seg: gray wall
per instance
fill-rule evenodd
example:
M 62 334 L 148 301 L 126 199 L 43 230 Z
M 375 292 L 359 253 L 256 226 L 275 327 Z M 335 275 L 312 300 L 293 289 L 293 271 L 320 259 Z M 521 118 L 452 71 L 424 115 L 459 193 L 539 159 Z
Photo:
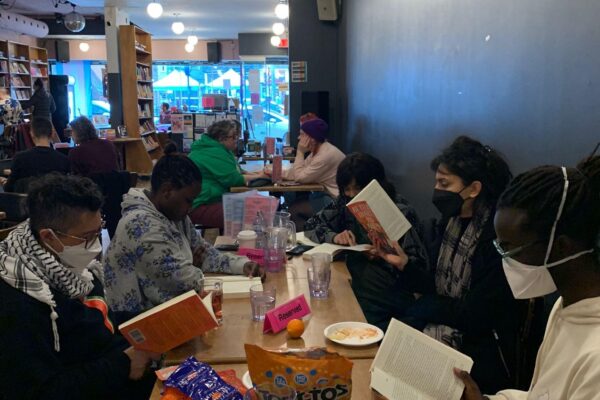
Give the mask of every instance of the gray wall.
M 239 53 L 240 56 L 287 56 L 288 54 L 287 49 L 277 48 L 271 45 L 270 40 L 272 33 L 238 33 Z
M 340 113 L 348 113 L 340 128 L 344 133 L 344 150 L 367 150 L 382 160 L 400 192 L 408 198 L 423 216 L 434 215 L 430 200 L 434 175 L 429 169 L 429 161 L 458 134 L 466 133 L 499 150 L 506 155 L 514 174 L 543 163 L 564 163 L 570 165 L 589 153 L 600 138 L 600 23 L 600 2 L 596 0 L 455 0 L 451 1 L 431 0 L 344 0 L 343 18 L 340 27 L 338 61 L 341 67 L 339 77 Z
M 329 91 L 329 121 L 332 142 L 337 144 L 344 136 L 340 130 L 341 122 L 340 108 L 342 101 L 339 91 L 339 81 L 338 77 L 341 67 L 338 62 L 339 29 L 337 23 L 319 21 L 316 0 L 290 0 L 289 45 L 289 58 L 290 64 L 294 61 L 307 61 L 308 79 L 307 83 L 292 83 L 290 74 L 290 132 L 293 144 L 295 143 L 299 130 L 299 118 L 301 114 L 301 91 Z

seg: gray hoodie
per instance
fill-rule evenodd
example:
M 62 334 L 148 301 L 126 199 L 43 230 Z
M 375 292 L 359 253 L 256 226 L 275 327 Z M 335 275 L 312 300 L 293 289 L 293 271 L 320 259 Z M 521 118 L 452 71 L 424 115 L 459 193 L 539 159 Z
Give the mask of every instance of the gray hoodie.
M 136 313 L 144 311 L 192 289 L 200 291 L 202 287 L 203 271 L 220 273 L 241 274 L 245 263 L 249 261 L 246 257 L 242 257 L 221 253 L 199 236 L 189 218 L 179 222 L 172 221 L 157 210 L 142 189 L 133 188 L 123 197 L 122 208 L 122 217 L 106 254 L 104 268 L 107 299 L 112 310 Z M 193 266 L 193 249 L 204 247 L 204 258 L 201 266 Z

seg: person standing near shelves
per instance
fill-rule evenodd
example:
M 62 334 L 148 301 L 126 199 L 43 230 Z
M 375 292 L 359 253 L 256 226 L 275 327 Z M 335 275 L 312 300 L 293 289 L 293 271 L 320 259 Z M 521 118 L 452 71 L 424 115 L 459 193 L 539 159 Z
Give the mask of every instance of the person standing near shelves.
M 29 100 L 21 100 L 20 102 L 22 109 L 28 109 L 33 107 L 32 116 L 34 118 L 45 118 L 51 121 L 52 119 L 51 114 L 55 112 L 56 106 L 52 96 L 45 88 L 42 80 L 38 78 L 35 81 L 33 86 L 34 92 L 32 96 Z
M 23 110 L 18 100 L 15 99 L 10 96 L 10 91 L 6 88 L 0 88 L 0 121 L 5 127 L 8 126 L 17 124 L 20 122 Z
M 83 116 L 81 116 L 70 123 L 72 130 L 73 139 L 78 146 L 72 149 L 69 153 L 69 160 L 71 164 L 71 173 L 90 177 L 91 174 L 107 173 L 119 170 L 115 146 L 110 141 L 99 139 L 96 129 L 90 120 Z

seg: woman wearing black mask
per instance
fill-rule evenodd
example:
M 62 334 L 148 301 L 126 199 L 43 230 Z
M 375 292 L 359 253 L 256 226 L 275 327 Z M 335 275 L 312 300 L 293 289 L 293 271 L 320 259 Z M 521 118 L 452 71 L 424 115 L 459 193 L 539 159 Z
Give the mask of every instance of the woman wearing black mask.
M 387 254 L 377 242 L 377 254 L 401 271 L 418 288 L 421 295 L 413 306 L 408 309 L 406 321 L 427 334 L 461 351 L 474 359 L 473 375 L 486 392 L 490 392 L 509 384 L 513 369 L 514 342 L 517 330 L 516 304 L 503 272 L 501 258 L 492 244 L 495 237 L 493 225 L 494 208 L 498 198 L 511 179 L 509 167 L 496 151 L 468 137 L 461 136 L 432 161 L 431 167 L 435 174 L 435 185 L 432 202 L 443 215 L 430 246 L 430 259 L 435 268 L 434 276 L 426 275 L 407 264 L 403 249 L 396 245 L 396 254 Z

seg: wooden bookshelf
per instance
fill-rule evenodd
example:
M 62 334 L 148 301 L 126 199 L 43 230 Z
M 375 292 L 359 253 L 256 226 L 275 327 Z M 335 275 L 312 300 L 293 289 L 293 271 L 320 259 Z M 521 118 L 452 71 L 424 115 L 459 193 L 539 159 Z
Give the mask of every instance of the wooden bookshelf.
M 49 69 L 48 58 L 46 49 L 37 47 L 30 46 L 29 49 L 30 71 L 32 82 L 32 86 L 34 81 L 38 78 L 42 80 L 47 90 L 49 90 Z
M 18 100 L 28 100 L 32 94 L 32 80 L 30 70 L 30 55 L 29 46 L 24 44 L 8 41 L 6 45 L 8 60 L 2 60 L 7 62 L 8 66 L 9 77 L 8 82 L 12 97 Z
M 127 164 L 126 169 L 141 173 L 151 173 L 153 165 L 153 161 L 158 159 L 164 154 L 157 136 L 153 120 L 153 112 L 154 106 L 152 78 L 152 50 L 151 35 L 137 27 L 130 25 L 120 25 L 119 30 L 120 65 L 122 88 L 123 116 L 129 137 L 142 139 L 142 140 L 129 143 L 125 146 Z

